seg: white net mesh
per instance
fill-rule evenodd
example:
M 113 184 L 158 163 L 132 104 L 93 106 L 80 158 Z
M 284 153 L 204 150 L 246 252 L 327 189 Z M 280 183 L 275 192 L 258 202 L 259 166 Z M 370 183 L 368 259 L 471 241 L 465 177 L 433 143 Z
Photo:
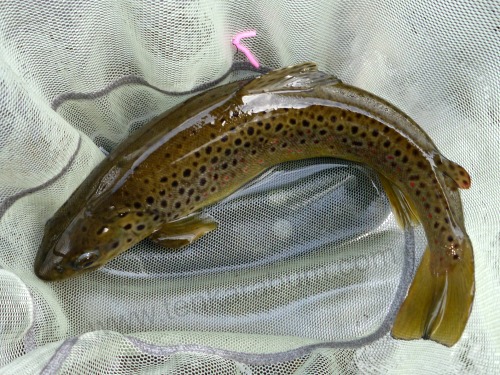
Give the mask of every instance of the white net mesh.
M 500 368 L 500 323 L 497 316 L 500 287 L 500 166 L 500 98 L 500 7 L 495 0 L 461 2 L 403 1 L 211 1 L 101 1 L 0 2 L 0 367 L 1 374 L 48 373 L 240 374 L 255 373 L 423 373 L 491 373 Z M 33 263 L 46 221 L 103 158 L 99 147 L 109 150 L 156 115 L 191 96 L 193 88 L 255 75 L 234 62 L 243 60 L 231 44 L 231 36 L 246 29 L 257 29 L 257 37 L 244 42 L 267 68 L 314 60 L 322 70 L 391 101 L 415 119 L 430 135 L 444 155 L 464 166 L 472 174 L 472 188 L 462 194 L 467 229 L 475 248 L 477 292 L 471 317 L 461 341 L 452 348 L 421 340 L 410 342 L 393 340 L 388 331 L 426 243 L 421 229 L 404 233 L 397 227 L 385 196 L 373 172 L 354 164 L 331 159 L 282 164 L 238 193 L 204 211 L 218 221 L 220 227 L 183 252 L 169 253 L 146 239 L 102 269 L 65 282 L 45 283 L 34 276 Z

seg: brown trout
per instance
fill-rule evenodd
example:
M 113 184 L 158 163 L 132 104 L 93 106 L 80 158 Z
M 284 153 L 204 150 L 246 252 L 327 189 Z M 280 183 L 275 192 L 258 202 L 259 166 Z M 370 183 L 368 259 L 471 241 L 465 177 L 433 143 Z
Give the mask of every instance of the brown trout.
M 360 89 L 344 84 L 336 78 L 317 70 L 316 64 L 307 63 L 274 71 L 257 78 L 230 83 L 197 95 L 160 116 L 117 147 L 89 176 L 46 224 L 44 236 L 35 261 L 35 274 L 43 280 L 59 280 L 98 268 L 146 237 L 168 248 L 182 247 L 216 228 L 216 223 L 200 218 L 198 212 L 204 207 L 224 198 L 275 164 L 293 160 L 318 157 L 335 157 L 365 164 L 377 172 L 387 193 L 395 215 L 403 226 L 421 222 L 425 231 L 428 245 L 413 282 L 395 320 L 392 333 L 395 338 L 408 339 L 427 338 L 451 347 L 460 337 L 469 317 L 474 294 L 474 270 L 472 245 L 466 233 L 458 188 L 470 188 L 470 178 L 465 169 L 442 156 L 428 135 L 411 119 L 388 102 Z

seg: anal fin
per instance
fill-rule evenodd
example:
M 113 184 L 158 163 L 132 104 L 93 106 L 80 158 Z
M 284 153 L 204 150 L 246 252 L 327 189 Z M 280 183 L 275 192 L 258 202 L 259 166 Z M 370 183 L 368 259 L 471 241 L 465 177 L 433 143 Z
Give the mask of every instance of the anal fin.
M 148 238 L 166 248 L 175 249 L 181 248 L 188 245 L 209 232 L 217 228 L 217 224 L 215 221 L 205 218 L 201 218 L 199 215 L 195 214 L 182 219 L 166 223 L 160 229 L 156 231 Z
M 399 225 L 404 228 L 413 224 L 418 224 L 420 220 L 417 214 L 417 212 L 412 202 L 406 198 L 406 197 L 401 191 L 401 190 L 392 183 L 385 177 L 379 174 L 379 178 L 393 210 L 393 212 Z

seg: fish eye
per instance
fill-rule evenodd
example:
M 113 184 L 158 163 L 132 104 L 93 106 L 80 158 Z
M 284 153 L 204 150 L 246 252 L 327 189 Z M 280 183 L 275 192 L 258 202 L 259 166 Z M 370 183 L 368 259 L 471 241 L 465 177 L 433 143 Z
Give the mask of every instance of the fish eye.
M 90 267 L 99 257 L 101 253 L 97 250 L 91 250 L 93 251 L 86 252 L 82 254 L 78 257 L 74 263 L 74 268 L 80 270 Z

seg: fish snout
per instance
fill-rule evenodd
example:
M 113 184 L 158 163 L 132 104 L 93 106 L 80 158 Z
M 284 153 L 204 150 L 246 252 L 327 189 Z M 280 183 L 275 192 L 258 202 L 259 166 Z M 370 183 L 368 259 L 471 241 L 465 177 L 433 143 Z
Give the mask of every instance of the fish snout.
M 35 258 L 34 267 L 34 272 L 38 278 L 46 281 L 50 281 L 62 279 L 68 277 L 69 271 L 61 264 L 64 260 L 64 254 L 57 250 L 57 249 L 61 248 L 61 245 L 67 244 L 68 240 L 64 234 L 53 234 L 49 231 L 46 231 Z

